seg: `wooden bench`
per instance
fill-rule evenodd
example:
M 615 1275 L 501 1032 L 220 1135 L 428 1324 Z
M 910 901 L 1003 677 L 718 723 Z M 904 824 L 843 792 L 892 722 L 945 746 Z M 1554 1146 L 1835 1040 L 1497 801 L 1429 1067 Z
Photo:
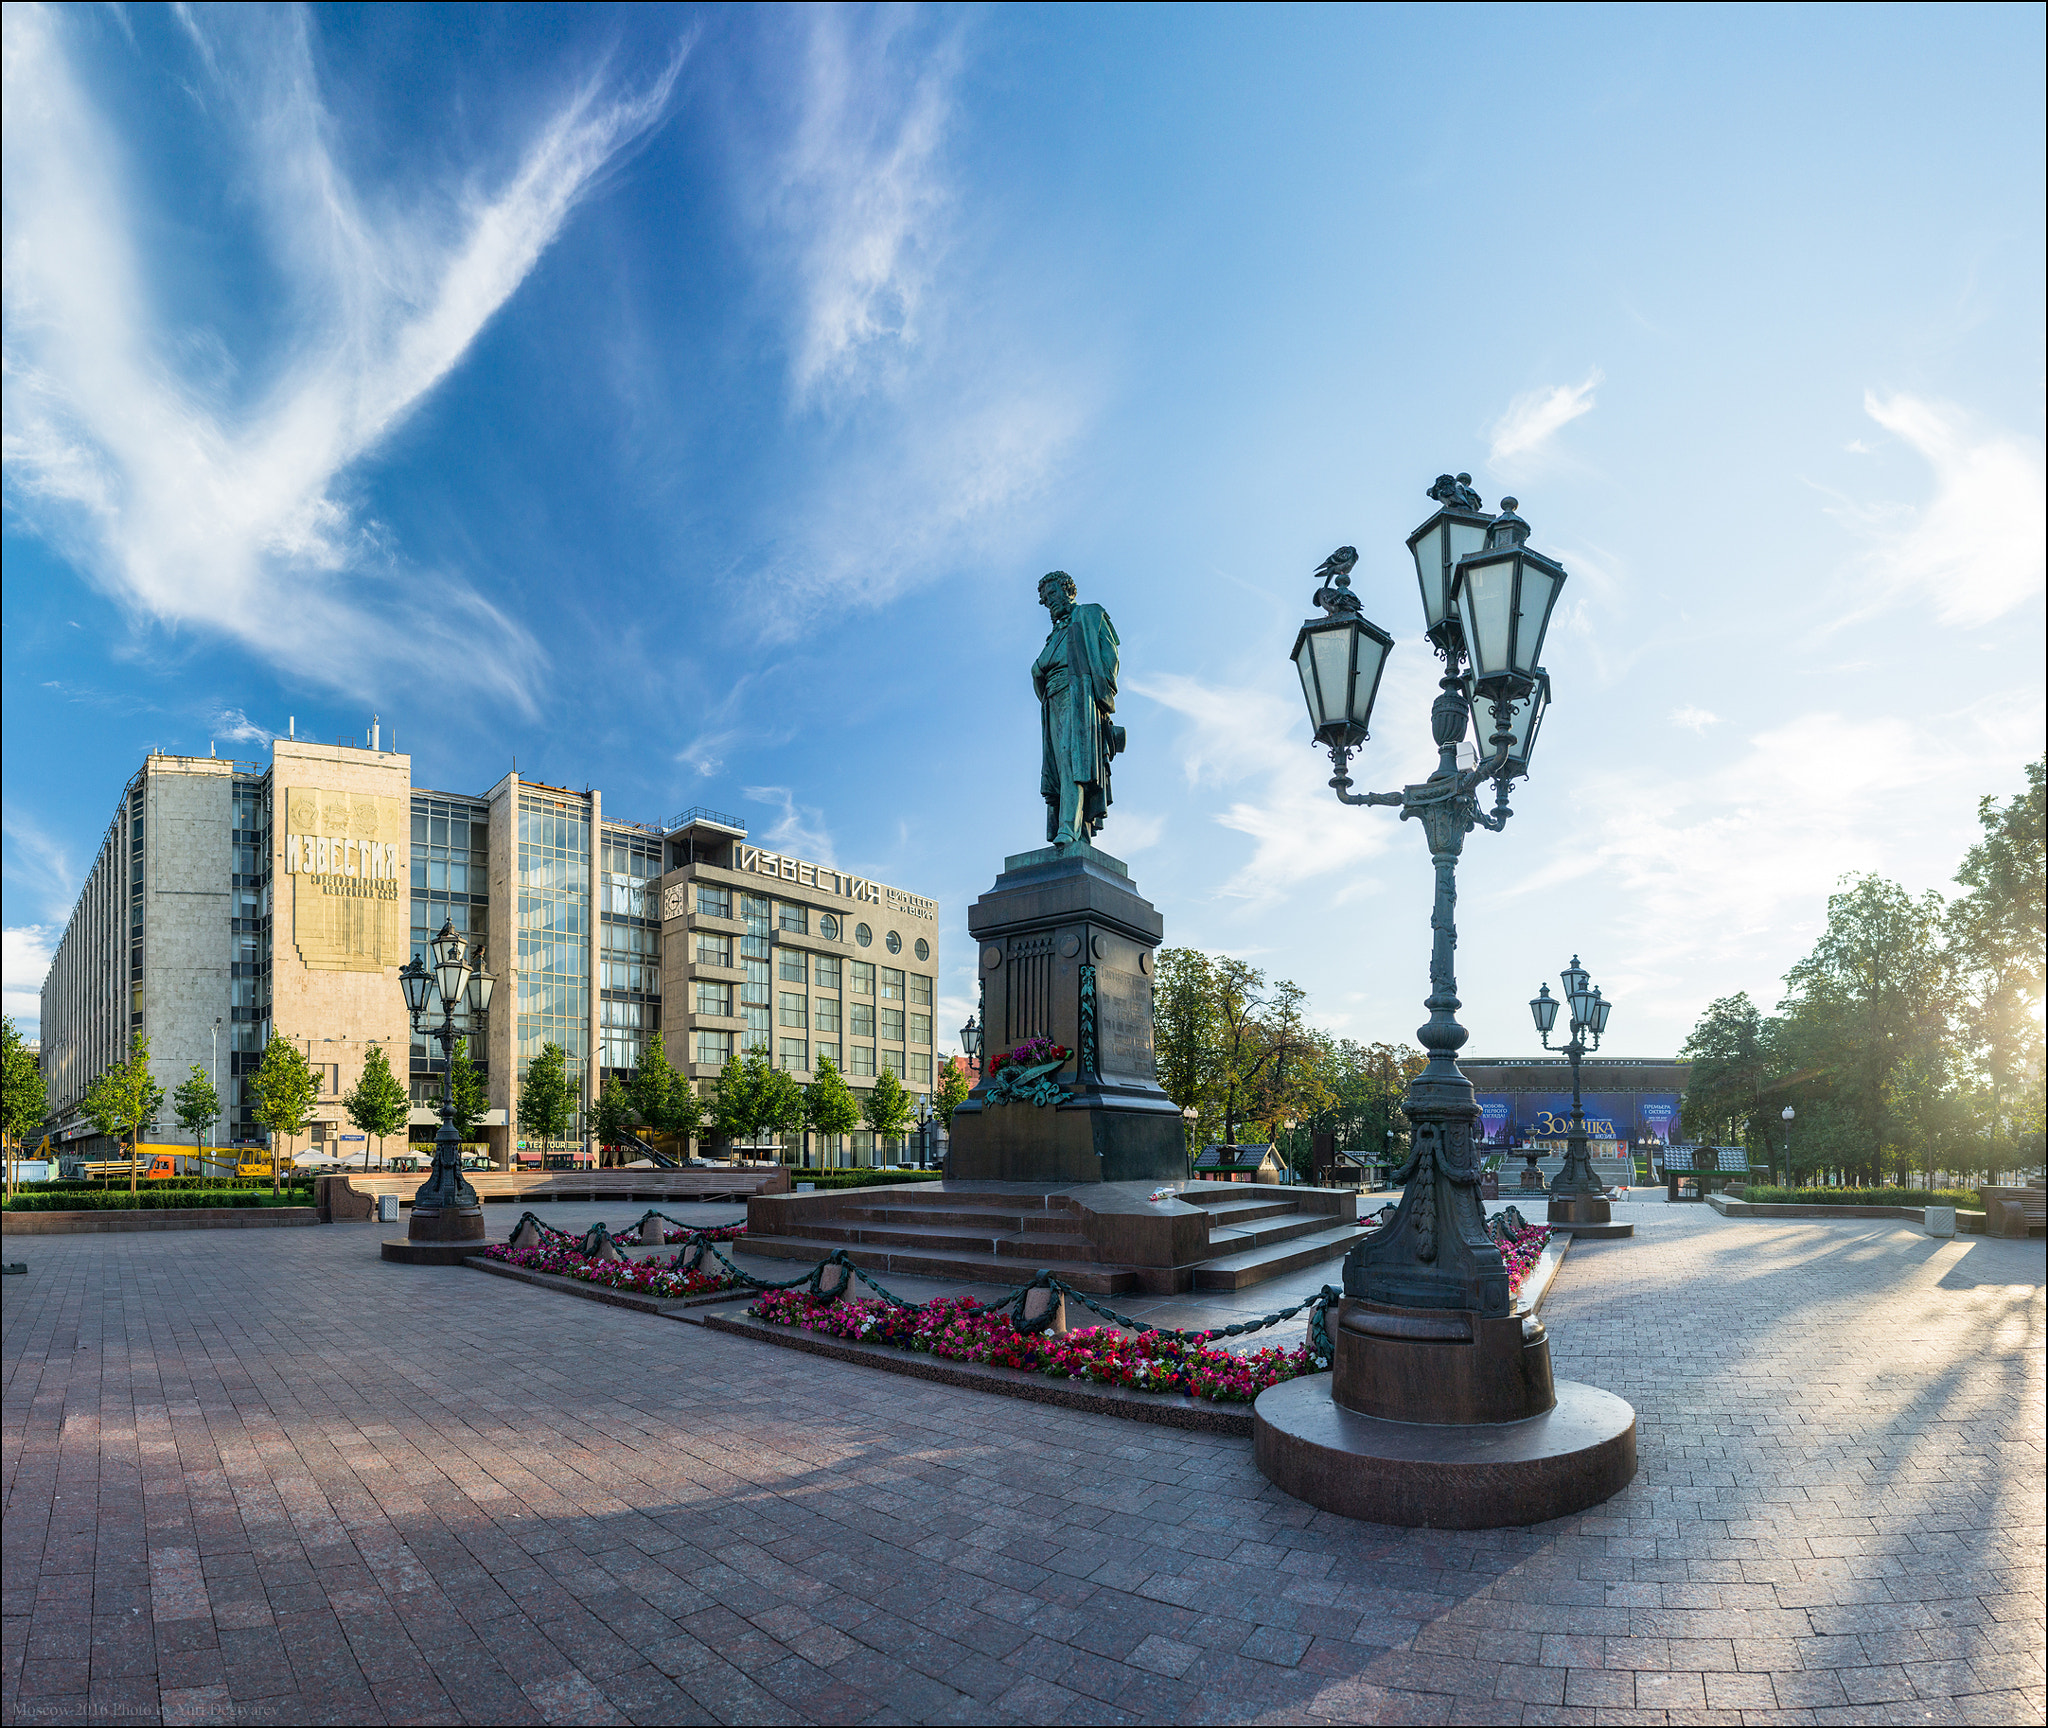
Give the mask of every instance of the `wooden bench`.
M 1985 1235 L 2023 1239 L 2037 1230 L 2048 1231 L 2048 1189 L 2036 1182 L 2022 1187 L 2006 1186 L 1982 1187 L 1978 1191 L 1985 1208 Z
M 1663 1150 L 1662 1167 L 1667 1189 L 1667 1203 L 1681 1201 L 1679 1189 L 1682 1181 L 1693 1181 L 1698 1192 L 1685 1198 L 1702 1203 L 1715 1182 L 1725 1186 L 1746 1181 L 1752 1170 L 1745 1147 L 1671 1145 Z

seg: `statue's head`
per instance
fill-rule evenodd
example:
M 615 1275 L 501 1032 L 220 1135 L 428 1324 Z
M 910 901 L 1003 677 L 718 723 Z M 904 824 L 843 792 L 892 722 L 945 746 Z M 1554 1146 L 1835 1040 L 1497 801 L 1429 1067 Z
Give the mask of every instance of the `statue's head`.
M 1076 584 L 1065 571 L 1054 570 L 1041 578 L 1038 588 L 1040 603 L 1055 613 L 1072 607 L 1077 594 Z

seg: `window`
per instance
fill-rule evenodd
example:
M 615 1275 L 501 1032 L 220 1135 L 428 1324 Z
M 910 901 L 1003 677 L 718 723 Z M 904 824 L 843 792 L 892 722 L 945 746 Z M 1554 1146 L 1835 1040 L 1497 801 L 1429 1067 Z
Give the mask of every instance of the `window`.
M 884 944 L 891 955 L 900 954 L 903 944 L 899 933 L 892 930 L 887 933 Z
M 820 915 L 818 929 L 820 935 L 827 940 L 838 940 L 840 935 L 840 920 L 834 915 L 828 912 Z
M 855 939 L 858 945 L 866 947 L 872 944 L 872 930 L 866 923 L 859 923 L 855 929 Z
M 914 951 L 917 959 L 921 962 L 928 962 L 930 955 L 930 947 L 928 941 L 923 938 L 918 938 L 915 944 Z
M 806 998 L 800 993 L 781 992 L 779 996 L 779 1022 L 783 1027 L 805 1028 L 807 1023 L 806 1012 Z
M 913 1012 L 908 1015 L 909 1043 L 916 1045 L 930 1046 L 932 1042 L 932 1021 L 930 1015 Z
M 801 984 L 807 982 L 807 955 L 801 950 L 785 948 L 780 950 L 778 957 L 778 975 L 781 980 Z
M 850 964 L 850 989 L 852 994 L 873 996 L 875 990 L 875 967 L 870 963 L 855 961 Z
M 778 924 L 782 930 L 805 934 L 809 933 L 809 909 L 801 905 L 778 903 Z
M 730 1016 L 733 1010 L 731 985 L 727 983 L 716 983 L 699 980 L 696 984 L 696 1012 L 701 1015 Z
M 885 1042 L 902 1043 L 904 1038 L 904 1010 L 884 1007 L 880 1012 L 880 1036 Z
M 740 898 L 740 916 L 748 934 L 764 936 L 770 934 L 771 902 L 764 896 L 742 894 Z
M 699 1030 L 695 1036 L 695 1059 L 699 1064 L 723 1065 L 733 1054 L 732 1036 L 731 1032 Z
M 732 914 L 731 891 L 725 887 L 700 884 L 697 888 L 696 910 L 699 915 L 729 918 Z
M 912 973 L 908 978 L 908 1000 L 912 1005 L 929 1007 L 932 1003 L 932 978 Z
M 758 1052 L 766 1054 L 771 1048 L 770 1010 L 765 1007 L 747 1007 L 744 1012 L 746 1026 L 744 1047 L 749 1053 Z
M 783 1038 L 778 1044 L 778 1065 L 787 1070 L 806 1069 L 809 1065 L 806 1040 Z
M 836 991 L 841 988 L 841 960 L 836 956 L 816 956 L 814 962 L 814 983 L 818 989 Z
M 875 1008 L 870 1004 L 855 1002 L 850 1009 L 850 1029 L 854 1036 L 871 1038 L 875 1036 Z
M 909 1080 L 914 1085 L 930 1088 L 933 1077 L 933 1059 L 929 1052 L 912 1052 L 909 1057 Z
M 733 962 L 731 937 L 727 935 L 700 931 L 696 935 L 696 964 L 730 968 Z
M 905 1073 L 906 1067 L 904 1051 L 885 1048 L 880 1053 L 881 1067 L 896 1074 L 901 1079 Z
M 836 1069 L 840 1062 L 840 1046 L 835 1042 L 819 1042 L 814 1045 L 813 1056 L 813 1064 L 814 1068 L 829 1061 Z
M 874 1046 L 855 1044 L 849 1047 L 850 1062 L 847 1071 L 850 1075 L 860 1077 L 872 1077 L 876 1074 Z
M 814 1029 L 824 1032 L 838 1032 L 841 1028 L 841 1006 L 839 1000 L 833 997 L 817 997 L 813 1003 Z
M 900 1001 L 904 999 L 905 975 L 902 971 L 883 967 L 880 974 L 881 984 L 880 995 L 882 999 Z
M 741 991 L 741 1000 L 743 1005 L 766 1008 L 771 1002 L 770 969 L 767 960 L 748 960 L 744 962 L 745 978 Z

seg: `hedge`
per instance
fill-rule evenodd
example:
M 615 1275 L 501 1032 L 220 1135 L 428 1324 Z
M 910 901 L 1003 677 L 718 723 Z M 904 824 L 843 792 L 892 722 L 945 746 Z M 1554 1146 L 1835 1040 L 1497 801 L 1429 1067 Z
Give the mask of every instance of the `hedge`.
M 1740 1198 L 1744 1203 L 1861 1206 L 1898 1206 L 1915 1207 L 1938 1206 L 1976 1208 L 1979 1199 L 1974 1191 L 1953 1189 L 1936 1190 L 1889 1187 L 1878 1188 L 1778 1187 L 1748 1186 Z
M 819 1191 L 937 1181 L 943 1180 L 942 1172 L 934 1171 L 896 1171 L 876 1169 L 833 1169 L 811 1170 L 792 1168 L 790 1172 L 792 1186 L 800 1182 L 813 1182 Z
M 180 1192 L 203 1191 L 272 1191 L 272 1178 L 265 1176 L 248 1178 L 202 1177 L 180 1177 L 173 1183 L 142 1183 L 143 1187 L 173 1186 Z M 57 1178 L 32 1184 L 37 1192 L 112 1192 L 116 1187 L 125 1191 L 128 1178 L 123 1174 L 103 1182 L 97 1179 L 73 1178 Z M 283 1178 L 283 1187 L 309 1188 L 312 1182 L 309 1175 Z
M 23 1192 L 5 1201 L 5 1210 L 18 1212 L 45 1211 L 252 1207 L 311 1204 L 306 1193 L 287 1190 L 275 1200 L 267 1190 L 232 1192 L 196 1189 L 146 1188 L 132 1195 L 124 1189 L 102 1193 L 95 1191 L 42 1192 L 44 1185 L 38 1183 L 36 1192 Z

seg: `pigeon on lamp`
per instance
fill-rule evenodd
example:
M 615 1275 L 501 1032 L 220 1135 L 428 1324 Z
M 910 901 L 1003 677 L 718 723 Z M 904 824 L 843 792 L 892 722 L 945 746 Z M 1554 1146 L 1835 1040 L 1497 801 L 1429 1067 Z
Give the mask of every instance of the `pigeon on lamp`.
M 1358 560 L 1357 548 L 1347 545 L 1340 547 L 1327 557 L 1313 574 L 1320 581 L 1311 603 L 1322 607 L 1331 614 L 1360 612 L 1362 608 L 1358 597 L 1349 590 L 1350 573 Z

